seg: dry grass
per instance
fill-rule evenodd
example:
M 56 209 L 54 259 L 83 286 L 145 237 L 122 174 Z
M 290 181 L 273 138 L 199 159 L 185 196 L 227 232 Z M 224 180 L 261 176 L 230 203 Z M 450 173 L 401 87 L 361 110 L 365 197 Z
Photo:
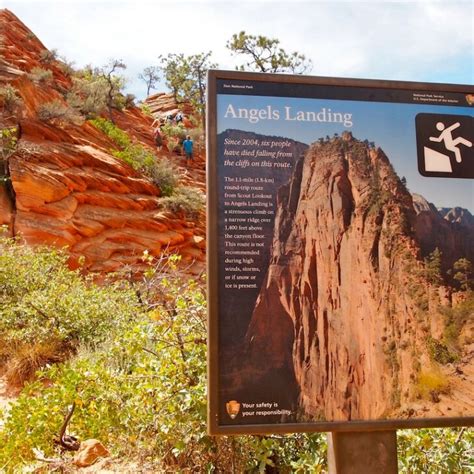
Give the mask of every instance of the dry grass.
M 5 378 L 10 389 L 23 387 L 24 383 L 34 378 L 37 371 L 48 364 L 64 361 L 68 356 L 69 351 L 64 345 L 57 341 L 52 340 L 44 342 L 25 343 L 14 345 L 10 345 L 9 350 L 8 358 L 4 365 L 5 371 Z
M 440 394 L 448 394 L 450 391 L 450 384 L 449 379 L 438 367 L 433 367 L 427 370 L 421 371 L 418 377 L 417 390 L 418 397 L 427 400 L 438 402 Z

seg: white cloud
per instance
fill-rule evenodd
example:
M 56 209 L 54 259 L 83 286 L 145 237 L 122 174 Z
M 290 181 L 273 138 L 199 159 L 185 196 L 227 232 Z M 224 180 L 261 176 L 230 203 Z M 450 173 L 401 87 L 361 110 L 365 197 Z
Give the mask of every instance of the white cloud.
M 135 77 L 146 66 L 157 63 L 158 55 L 173 52 L 182 52 L 187 55 L 210 50 L 214 52 L 214 60 L 224 68 L 233 68 L 236 60 L 224 46 L 233 34 L 242 30 L 279 39 L 287 51 L 298 51 L 311 58 L 314 64 L 313 74 L 338 76 L 450 82 L 451 77 L 462 82 L 473 82 L 472 60 L 474 56 L 473 1 L 423 2 L 357 1 L 305 2 L 294 0 L 279 2 L 267 0 L 237 2 L 185 0 L 161 1 L 96 1 L 92 0 L 35 2 L 4 0 L 5 6 L 13 11 L 50 48 L 56 48 L 79 65 L 90 63 L 97 65 L 104 64 L 110 57 L 121 58 L 129 65 L 127 73 L 133 80 L 129 86 L 135 91 L 142 91 Z

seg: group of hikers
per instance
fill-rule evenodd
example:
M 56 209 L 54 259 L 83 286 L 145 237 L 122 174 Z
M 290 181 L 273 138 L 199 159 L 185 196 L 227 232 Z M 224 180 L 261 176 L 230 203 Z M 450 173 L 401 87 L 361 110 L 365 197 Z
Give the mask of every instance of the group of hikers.
M 182 113 L 178 112 L 174 117 L 172 114 L 167 115 L 165 119 L 157 119 L 153 122 L 152 127 L 154 127 L 154 140 L 157 147 L 158 151 L 160 151 L 163 144 L 162 127 L 167 123 L 173 123 L 177 125 L 183 122 L 184 117 Z M 193 147 L 194 143 L 190 135 L 186 135 L 185 138 L 180 141 L 181 146 L 186 158 L 186 164 L 188 165 L 194 161 L 193 154 Z M 158 125 L 156 126 L 157 121 Z

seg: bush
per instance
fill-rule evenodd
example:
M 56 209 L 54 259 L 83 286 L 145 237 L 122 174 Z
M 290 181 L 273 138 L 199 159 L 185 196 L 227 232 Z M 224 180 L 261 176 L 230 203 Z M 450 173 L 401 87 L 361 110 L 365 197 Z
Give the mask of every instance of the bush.
M 153 117 L 152 111 L 149 105 L 143 102 L 139 104 L 139 107 L 144 115 L 151 117 Z
M 438 394 L 445 394 L 449 393 L 450 389 L 449 379 L 437 368 L 433 368 L 428 370 L 422 370 L 419 374 L 416 389 L 417 395 L 422 399 L 434 401 L 438 401 Z
M 170 196 L 173 194 L 178 182 L 176 173 L 168 159 L 163 159 L 157 162 L 155 156 L 149 149 L 138 143 L 133 143 L 127 133 L 122 130 L 110 121 L 102 118 L 98 118 L 90 121 L 94 126 L 105 133 L 121 149 L 111 151 L 113 155 L 129 164 L 134 169 L 141 172 L 151 179 L 156 186 L 160 188 L 162 196 Z M 187 209 L 192 209 L 188 205 Z
M 70 91 L 67 95 L 67 101 L 70 106 L 77 110 L 83 115 L 88 118 L 96 117 L 102 113 L 107 109 L 107 83 L 103 80 L 89 80 L 79 77 L 73 77 L 73 85 Z
M 458 353 L 464 343 L 469 343 L 469 339 L 460 341 L 459 337 L 463 328 L 468 324 L 474 322 L 474 292 L 467 292 L 464 300 L 454 307 L 441 307 L 440 310 L 445 319 L 445 330 L 443 336 L 443 341 L 449 350 Z
M 58 53 L 56 49 L 49 50 L 45 49 L 41 51 L 40 56 L 40 62 L 48 64 L 58 59 Z
M 0 96 L 2 99 L 2 104 L 5 111 L 12 113 L 21 105 L 22 101 L 21 97 L 19 95 L 19 91 L 14 87 L 9 84 L 0 87 Z
M 83 118 L 73 109 L 59 100 L 55 100 L 44 104 L 41 104 L 38 108 L 37 113 L 39 120 L 46 122 L 51 122 L 56 121 L 69 123 L 77 125 L 81 125 L 83 122 Z
M 45 364 L 57 360 L 56 355 L 61 359 L 77 347 L 79 341 L 84 344 L 94 345 L 103 341 L 110 329 L 131 318 L 136 310 L 135 295 L 130 291 L 115 291 L 115 285 L 108 289 L 99 287 L 93 283 L 91 278 L 84 278 L 77 272 L 69 270 L 66 265 L 67 257 L 64 253 L 55 250 L 33 249 L 17 244 L 14 240 L 0 239 L 0 340 L 2 344 L 0 356 L 10 370 L 10 379 L 20 382 L 30 378 L 36 369 Z
M 111 62 L 102 68 L 93 68 L 89 65 L 76 73 L 73 83 L 73 87 L 67 98 L 69 103 L 73 106 L 81 110 L 84 115 L 89 118 L 95 117 L 108 110 L 109 114 L 113 108 L 121 110 L 125 107 L 132 105 L 134 101 L 134 97 L 122 93 L 126 81 L 123 77 L 116 74 L 118 70 L 127 67 L 119 60 L 111 60 Z
M 170 161 L 166 159 L 161 159 L 154 164 L 150 171 L 151 173 L 151 178 L 155 185 L 160 188 L 162 196 L 171 196 L 173 193 L 178 183 L 178 181 L 175 170 L 174 170 Z
M 456 353 L 451 352 L 447 346 L 441 342 L 434 338 L 428 337 L 427 343 L 429 355 L 432 360 L 440 364 L 446 364 L 454 362 L 459 359 Z
M 53 73 L 51 70 L 47 70 L 39 67 L 33 67 L 28 75 L 28 76 L 32 81 L 41 84 L 46 84 L 52 82 L 53 78 Z
M 124 94 L 120 93 L 116 95 L 114 102 L 114 107 L 120 110 L 133 107 L 135 106 L 136 95 L 130 93 Z
M 186 136 L 186 130 L 181 124 L 177 125 L 173 125 L 172 123 L 165 123 L 161 128 L 162 134 L 167 137 L 177 138 L 178 142 L 181 140 L 184 140 Z
M 118 127 L 109 120 L 102 118 L 90 119 L 90 123 L 107 135 L 119 148 L 125 148 L 131 144 L 131 140 L 128 134 L 124 131 Z
M 165 209 L 175 214 L 183 214 L 187 217 L 196 219 L 203 210 L 205 203 L 205 199 L 202 193 L 198 189 L 186 187 L 178 187 L 174 193 L 170 196 L 165 197 L 160 200 L 160 205 Z
M 451 473 L 463 473 L 472 472 L 472 448 L 474 444 L 474 430 L 463 428 L 450 428 L 446 429 L 435 429 L 401 430 L 397 431 L 398 459 L 399 473 L 423 473 L 428 474 Z
M 145 174 L 150 176 L 151 170 L 154 166 L 156 158 L 152 152 L 143 146 L 139 144 L 132 144 L 127 146 L 124 150 L 111 152 L 113 155 L 129 164 L 132 168 Z

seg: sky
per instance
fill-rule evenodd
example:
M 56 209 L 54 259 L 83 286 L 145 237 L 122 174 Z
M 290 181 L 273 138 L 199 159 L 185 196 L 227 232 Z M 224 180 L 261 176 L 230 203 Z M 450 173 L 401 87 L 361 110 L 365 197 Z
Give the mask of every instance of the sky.
M 214 52 L 211 58 L 222 69 L 234 69 L 242 60 L 233 56 L 225 46 L 233 34 L 243 30 L 250 34 L 279 39 L 281 46 L 288 52 L 298 51 L 314 62 L 310 75 L 472 84 L 474 80 L 474 4 L 473 0 L 417 1 L 307 1 L 287 0 L 283 2 L 260 0 L 219 1 L 149 0 L 121 1 L 66 0 L 46 1 L 0 0 L 0 6 L 14 12 L 40 39 L 48 49 L 55 49 L 78 67 L 88 64 L 101 67 L 111 58 L 122 59 L 127 65 L 127 90 L 143 100 L 146 91 L 145 84 L 136 77 L 145 67 L 158 64 L 158 56 L 173 53 L 195 54 L 210 51 Z M 158 90 L 167 90 L 162 83 Z

